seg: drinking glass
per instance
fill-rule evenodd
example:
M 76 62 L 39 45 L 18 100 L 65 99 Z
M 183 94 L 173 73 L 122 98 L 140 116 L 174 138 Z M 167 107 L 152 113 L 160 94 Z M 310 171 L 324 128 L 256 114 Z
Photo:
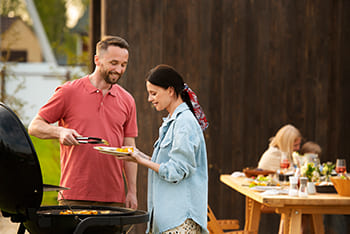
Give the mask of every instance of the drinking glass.
M 341 175 L 346 173 L 346 160 L 344 159 L 337 159 L 336 162 L 336 170 L 337 174 L 341 174 Z
M 286 153 L 282 153 L 281 158 L 280 164 L 280 168 L 284 171 L 285 171 L 289 168 L 290 164 L 289 160 Z
M 282 182 L 284 185 L 287 184 L 287 175 L 286 175 L 288 171 L 288 169 L 290 165 L 290 163 L 286 153 L 283 152 L 281 156 L 280 167 L 280 175 L 281 173 L 280 177 L 282 177 Z

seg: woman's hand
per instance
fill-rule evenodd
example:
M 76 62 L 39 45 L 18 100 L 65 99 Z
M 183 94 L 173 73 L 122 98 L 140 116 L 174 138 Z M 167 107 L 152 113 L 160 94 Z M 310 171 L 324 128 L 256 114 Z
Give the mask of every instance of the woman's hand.
M 138 158 L 138 159 L 142 158 L 150 161 L 151 159 L 151 157 L 145 154 L 136 148 L 135 147 L 134 152 L 131 152 L 131 155 Z
M 130 161 L 139 163 L 142 159 L 150 160 L 151 158 L 139 150 L 135 147 L 133 147 L 134 151 L 129 150 L 129 154 L 125 156 L 121 156 L 117 158 L 123 160 L 127 161 Z
M 135 147 L 133 153 L 130 149 L 129 154 L 130 155 L 122 156 L 118 157 L 118 159 L 134 162 L 144 166 L 148 168 L 153 170 L 158 173 L 159 171 L 160 164 L 158 164 L 154 162 L 151 161 L 151 157 L 145 154 L 139 150 Z

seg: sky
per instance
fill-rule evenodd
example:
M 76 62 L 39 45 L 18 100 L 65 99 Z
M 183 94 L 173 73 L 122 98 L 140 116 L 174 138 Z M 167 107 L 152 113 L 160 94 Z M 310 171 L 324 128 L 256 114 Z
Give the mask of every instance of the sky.
M 82 5 L 81 1 L 73 0 L 66 0 L 67 14 L 68 19 L 67 26 L 67 27 L 71 28 L 74 27 L 77 22 L 82 15 L 83 13 L 83 3 Z

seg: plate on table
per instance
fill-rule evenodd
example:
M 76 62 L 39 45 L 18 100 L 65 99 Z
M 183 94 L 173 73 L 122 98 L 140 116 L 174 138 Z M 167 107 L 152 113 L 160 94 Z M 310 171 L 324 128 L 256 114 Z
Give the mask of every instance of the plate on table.
M 250 188 L 253 190 L 261 192 L 260 191 L 262 192 L 264 191 L 271 190 L 278 190 L 283 189 L 279 186 L 255 186 Z
M 254 186 L 256 187 L 251 187 L 252 190 L 258 192 L 262 192 L 261 195 L 284 195 L 288 194 L 288 189 L 285 189 L 280 186 Z
M 133 153 L 133 148 L 129 147 L 123 148 L 115 147 L 111 147 L 97 146 L 93 148 L 95 149 L 102 153 L 117 156 L 125 156 L 130 155 L 129 151 L 130 149 Z

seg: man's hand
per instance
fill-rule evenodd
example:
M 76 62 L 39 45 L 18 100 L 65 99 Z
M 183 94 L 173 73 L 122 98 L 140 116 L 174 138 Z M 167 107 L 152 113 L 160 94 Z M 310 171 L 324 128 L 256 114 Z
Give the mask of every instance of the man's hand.
M 126 201 L 125 204 L 127 208 L 136 209 L 137 209 L 138 205 L 137 201 L 137 197 L 135 193 L 129 192 L 128 193 L 126 197 Z
M 82 136 L 81 135 L 77 133 L 74 129 L 70 129 L 61 127 L 59 129 L 59 140 L 61 144 L 69 146 L 72 145 L 79 145 L 79 143 L 76 139 L 76 137 Z
M 29 134 L 39 138 L 42 139 L 59 139 L 60 143 L 64 145 L 77 145 L 80 143 L 74 138 L 80 136 L 80 134 L 73 129 L 70 129 L 58 126 L 51 125 L 51 124 L 39 115 L 36 115 L 35 117 L 30 124 L 28 128 L 28 130 Z

